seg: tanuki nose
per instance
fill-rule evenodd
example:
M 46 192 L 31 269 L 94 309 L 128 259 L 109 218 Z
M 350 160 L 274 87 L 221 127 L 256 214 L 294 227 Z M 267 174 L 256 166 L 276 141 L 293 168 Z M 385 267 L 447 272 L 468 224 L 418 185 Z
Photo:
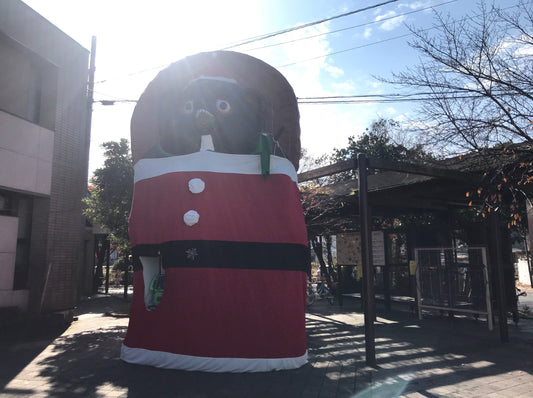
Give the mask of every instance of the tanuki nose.
M 200 135 L 211 134 L 215 129 L 215 117 L 211 113 L 204 109 L 200 109 L 196 112 L 195 119 L 195 124 L 198 131 Z

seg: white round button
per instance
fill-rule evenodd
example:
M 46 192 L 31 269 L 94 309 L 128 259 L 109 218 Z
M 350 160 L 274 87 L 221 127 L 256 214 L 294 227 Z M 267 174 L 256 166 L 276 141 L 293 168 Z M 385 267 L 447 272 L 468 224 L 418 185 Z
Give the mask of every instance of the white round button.
M 184 214 L 183 219 L 185 223 L 187 226 L 191 226 L 197 223 L 198 223 L 200 217 L 199 213 L 193 210 L 190 210 Z
M 205 188 L 205 184 L 204 181 L 199 178 L 194 178 L 190 180 L 188 184 L 190 192 L 194 193 L 192 194 L 197 194 L 203 192 Z

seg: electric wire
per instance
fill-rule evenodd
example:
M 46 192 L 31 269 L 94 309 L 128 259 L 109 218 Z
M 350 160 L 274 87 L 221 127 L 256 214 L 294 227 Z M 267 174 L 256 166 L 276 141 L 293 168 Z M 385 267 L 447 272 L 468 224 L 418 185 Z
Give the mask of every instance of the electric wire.
M 405 94 L 387 94 L 365 95 L 341 96 L 307 97 L 297 97 L 298 104 L 327 105 L 352 104 L 377 103 L 390 103 L 409 102 L 432 101 L 436 99 L 440 100 L 457 99 L 482 99 L 490 96 L 481 94 L 468 90 L 450 90 L 442 92 L 425 92 Z M 494 92 L 490 94 L 502 97 L 511 97 L 516 94 L 510 93 L 504 91 Z
M 359 25 L 356 25 L 335 31 L 321 33 L 321 34 L 300 38 L 293 40 L 250 49 L 246 49 L 242 51 L 252 51 L 263 48 L 271 47 L 306 39 L 338 32 L 375 23 L 382 22 L 386 20 L 395 18 L 421 11 L 438 7 L 454 2 L 459 0 L 453 0 L 447 2 L 441 3 L 418 10 L 382 19 L 378 21 L 374 21 Z M 406 34 L 389 38 L 359 46 L 328 53 L 278 66 L 276 68 L 283 68 L 318 59 L 324 58 L 328 56 L 335 55 L 387 42 L 410 36 L 412 33 Z M 329 20 L 352 14 L 356 12 L 362 12 L 359 10 L 355 10 L 348 13 L 338 15 L 324 20 L 318 21 L 272 33 L 263 35 L 248 39 L 238 44 L 222 48 L 221 50 L 233 48 L 242 45 L 262 40 L 295 30 L 314 25 Z M 145 69 L 128 74 L 122 77 L 127 77 L 163 68 L 171 63 L 167 63 L 154 67 Z M 475 15 L 470 17 L 466 17 L 458 20 L 459 22 L 474 18 L 480 15 Z M 106 79 L 95 82 L 95 84 L 104 83 L 110 79 Z M 379 4 L 371 7 L 375 7 L 398 0 L 392 0 L 388 2 Z M 435 29 L 435 27 L 431 27 L 420 31 L 425 31 Z M 506 10 L 517 6 L 502 8 Z
M 335 51 L 309 58 L 277 66 L 275 67 L 279 69 L 319 59 L 348 52 L 355 50 L 372 46 L 407 37 L 412 35 L 412 33 L 409 33 L 397 36 L 396 36 L 354 47 L 337 51 Z M 479 14 L 471 16 L 465 17 L 457 20 L 454 22 L 463 22 L 480 16 Z M 420 33 L 429 31 L 437 28 L 437 26 L 433 26 L 428 28 L 418 30 Z M 517 6 L 513 6 L 502 9 L 505 10 L 509 9 Z
M 394 103 L 409 102 L 432 101 L 436 99 L 442 100 L 451 99 L 477 99 L 486 98 L 487 95 L 480 94 L 467 90 L 450 90 L 443 92 L 424 92 L 400 94 L 401 93 L 387 94 L 362 94 L 358 95 L 328 96 L 297 97 L 298 104 L 319 105 L 359 104 L 372 103 Z M 116 103 L 136 103 L 138 100 L 118 99 L 116 100 L 95 100 L 94 103 L 99 103 L 103 105 L 113 105 Z M 515 94 L 503 92 L 493 92 L 492 94 L 502 97 L 505 96 L 512 96 Z
M 308 27 L 320 24 L 333 20 L 376 8 L 385 5 L 399 1 L 397 0 L 388 0 L 388 1 L 366 7 L 348 12 L 331 17 L 308 23 L 285 29 L 246 40 L 237 44 L 231 45 L 221 49 L 224 50 L 230 49 L 269 38 L 284 34 L 298 30 Z
M 377 20 L 356 25 L 349 26 L 344 28 L 321 33 L 308 36 L 302 37 L 296 39 L 284 41 L 262 46 L 241 50 L 244 52 L 256 51 L 257 50 L 274 47 L 314 38 L 346 31 L 383 22 L 397 18 L 400 18 L 405 16 L 435 8 L 452 3 L 459 1 L 457 0 L 452 0 L 416 10 Z
M 397 0 L 388 0 L 388 1 L 352 11 L 316 21 L 297 26 L 266 34 L 250 38 L 222 48 L 219 50 L 226 50 L 242 46 L 243 45 L 248 44 L 287 33 L 333 20 L 379 7 L 391 3 L 399 1 Z M 122 77 L 127 77 L 155 70 L 161 69 L 169 65 L 171 63 L 166 63 L 166 64 L 133 72 Z M 105 79 L 94 82 L 94 84 L 100 84 L 108 81 L 110 79 Z
M 282 68 L 329 56 L 351 51 L 402 38 L 411 35 L 411 33 L 407 34 L 401 35 L 355 47 L 321 55 L 315 57 L 294 62 L 278 66 L 278 68 Z M 166 63 L 161 65 L 130 73 L 120 77 L 128 77 L 160 69 L 166 67 L 171 63 Z M 356 25 L 343 29 L 337 31 L 325 32 L 320 35 L 325 35 L 366 25 L 378 22 L 382 22 L 389 19 L 389 18 L 385 18 L 379 21 L 374 21 L 360 25 Z M 248 42 L 259 41 L 264 39 L 270 35 L 277 35 L 278 31 L 273 33 L 259 36 Z M 441 6 L 459 0 L 454 0 L 434 5 L 423 9 L 424 10 Z M 286 44 L 283 42 L 273 44 L 259 48 L 264 48 Z M 423 10 L 417 10 L 415 11 L 398 15 L 390 18 L 391 19 Z M 300 38 L 293 41 L 304 40 L 315 37 L 319 35 L 315 35 L 308 37 Z M 106 82 L 111 79 L 105 79 L 94 82 L 98 84 Z M 341 14 L 331 18 L 336 18 L 345 15 Z M 254 48 L 247 50 L 242 51 L 252 51 L 258 48 Z M 473 17 L 460 19 L 459 21 L 473 18 Z M 223 48 L 221 50 L 232 48 L 232 46 Z M 315 25 L 318 21 L 310 23 Z M 426 29 L 434 29 L 434 27 Z M 289 28 L 288 31 L 293 28 Z
M 350 48 L 332 52 L 282 65 L 275 67 L 278 68 L 283 68 L 310 61 L 355 50 L 399 39 L 405 37 L 410 36 L 412 33 L 396 36 L 370 43 Z M 416 12 L 436 7 L 457 1 L 458 0 L 454 0 L 421 9 L 381 20 L 377 22 L 382 22 L 387 19 L 391 19 Z M 168 64 L 159 66 L 132 73 L 125 76 L 131 76 L 136 74 L 161 68 L 167 66 Z M 302 104 L 317 103 L 319 102 L 312 102 L 308 99 L 300 98 Z M 135 100 L 121 99 L 113 102 L 117 103 L 126 102 L 136 102 Z M 388 102 L 400 102 L 407 101 L 406 99 L 396 100 L 390 98 L 385 101 Z M 456 20 L 460 22 L 473 18 L 480 15 L 476 15 Z M 419 31 L 423 32 L 434 29 L 435 27 L 425 28 Z M 339 102 L 337 103 L 356 103 L 354 99 L 349 101 Z M 377 21 L 374 21 L 353 27 L 358 27 L 374 23 Z M 331 33 L 335 33 L 338 31 L 331 31 L 319 35 L 323 35 Z M 331 18 L 343 17 L 346 14 L 342 14 Z M 362 97 L 368 98 L 374 95 L 363 95 Z M 279 43 L 268 46 L 281 45 L 286 43 Z M 101 93 L 98 93 L 112 98 L 113 96 Z M 517 6 L 503 8 L 506 10 Z M 297 39 L 298 40 L 303 40 L 308 38 L 308 37 Z M 348 98 L 353 98 L 356 96 L 345 96 Z M 352 27 L 341 29 L 342 30 L 351 29 Z M 105 82 L 106 80 L 95 82 L 96 83 Z M 390 1 L 382 4 L 386 4 L 392 2 Z M 320 23 L 318 21 L 315 23 L 310 23 L 313 24 Z M 327 101 L 328 104 L 334 102 Z M 418 98 L 414 101 L 420 101 Z M 97 103 L 102 101 L 93 101 Z M 110 105 L 107 102 L 106 105 Z M 350 12 L 354 13 L 355 11 Z

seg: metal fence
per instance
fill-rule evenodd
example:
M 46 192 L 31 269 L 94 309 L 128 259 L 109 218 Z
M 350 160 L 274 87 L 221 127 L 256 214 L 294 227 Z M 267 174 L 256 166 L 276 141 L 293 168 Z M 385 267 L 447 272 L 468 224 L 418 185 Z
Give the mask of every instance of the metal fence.
M 464 248 L 420 248 L 415 250 L 418 311 L 419 316 L 422 320 L 422 310 L 429 309 L 486 316 L 489 330 L 493 329 L 489 279 L 488 275 L 486 251 L 485 247 L 466 247 Z

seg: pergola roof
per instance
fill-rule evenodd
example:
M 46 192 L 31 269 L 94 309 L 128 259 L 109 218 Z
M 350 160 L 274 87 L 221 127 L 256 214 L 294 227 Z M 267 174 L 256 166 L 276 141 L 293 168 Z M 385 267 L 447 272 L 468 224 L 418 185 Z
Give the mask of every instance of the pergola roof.
M 443 210 L 460 207 L 467 207 L 469 202 L 464 193 L 472 187 L 472 183 L 467 181 L 459 181 L 442 177 L 434 177 L 402 172 L 388 171 L 368 176 L 368 196 L 373 215 L 386 216 L 414 213 L 426 210 Z M 304 210 L 306 211 L 308 228 L 317 232 L 322 229 L 329 231 L 353 229 L 359 214 L 359 203 L 358 180 L 354 178 L 348 180 L 326 184 L 312 194 L 314 203 L 319 203 L 316 207 L 307 206 L 304 194 Z
M 503 166 L 511 167 L 525 160 L 531 160 L 532 146 L 526 143 L 487 157 L 486 154 L 471 154 L 433 162 L 433 165 L 391 161 L 373 158 L 368 158 L 369 169 L 382 170 L 377 173 L 368 175 L 368 198 L 372 214 L 378 216 L 390 216 L 420 213 L 424 211 L 442 211 L 479 205 L 483 202 L 479 198 L 467 197 L 466 193 L 474 191 L 480 186 L 484 174 Z M 353 229 L 359 215 L 359 195 L 357 178 L 338 181 L 331 177 L 329 182 L 319 178 L 357 169 L 357 159 L 351 159 L 299 174 L 299 182 L 316 180 L 321 188 L 312 193 L 315 206 L 306 206 L 305 194 L 311 192 L 313 188 L 302 188 L 304 195 L 304 206 L 309 230 L 319 233 L 321 230 L 331 232 Z

